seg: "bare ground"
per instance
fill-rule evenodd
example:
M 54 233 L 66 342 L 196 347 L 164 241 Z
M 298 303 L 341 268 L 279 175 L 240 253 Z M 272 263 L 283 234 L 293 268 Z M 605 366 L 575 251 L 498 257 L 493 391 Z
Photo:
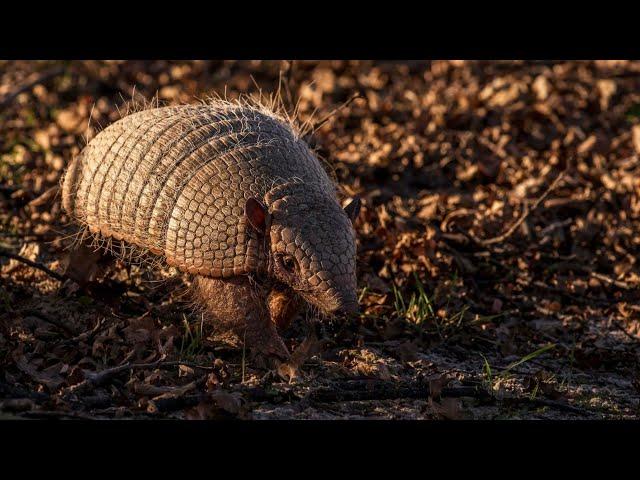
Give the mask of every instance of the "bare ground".
M 640 286 L 640 63 L 636 62 L 277 62 L 126 62 L 0 62 L 0 410 L 3 418 L 181 418 L 330 419 L 334 418 L 479 419 L 527 418 L 562 419 L 637 418 L 639 412 Z M 365 204 L 357 225 L 360 301 L 364 311 L 359 317 L 316 324 L 299 320 L 286 337 L 299 362 L 288 369 L 270 370 L 241 349 L 221 343 L 190 309 L 185 292 L 189 279 L 164 268 L 117 267 L 97 272 L 97 280 L 84 289 L 55 275 L 64 272 L 65 250 L 73 230 L 62 211 L 55 188 L 66 165 L 96 131 L 121 117 L 130 101 L 191 102 L 210 93 L 276 92 L 281 78 L 283 100 L 300 119 L 318 127 L 309 141 L 333 168 L 345 195 L 361 194 Z M 9 258 L 12 254 L 36 262 L 36 266 Z

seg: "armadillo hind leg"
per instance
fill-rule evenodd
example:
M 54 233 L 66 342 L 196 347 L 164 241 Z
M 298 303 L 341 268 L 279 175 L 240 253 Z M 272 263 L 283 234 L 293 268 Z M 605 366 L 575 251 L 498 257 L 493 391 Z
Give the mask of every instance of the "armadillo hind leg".
M 219 332 L 231 332 L 250 349 L 255 352 L 268 356 L 287 360 L 290 355 L 278 333 L 275 325 L 271 320 L 267 306 L 267 296 L 254 286 L 250 284 L 248 277 L 240 276 L 227 279 L 222 279 L 200 276 L 196 276 L 193 283 L 195 294 Z

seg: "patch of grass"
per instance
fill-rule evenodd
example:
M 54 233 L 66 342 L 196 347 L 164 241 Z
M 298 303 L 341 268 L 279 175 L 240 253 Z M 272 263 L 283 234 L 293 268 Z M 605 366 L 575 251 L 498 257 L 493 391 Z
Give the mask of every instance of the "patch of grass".
M 417 291 L 412 292 L 408 302 L 406 302 L 402 293 L 398 287 L 394 284 L 392 286 L 394 297 L 394 308 L 397 315 L 405 318 L 416 325 L 420 325 L 428 319 L 435 316 L 431 301 L 418 277 L 414 271 L 414 276 Z
M 538 349 L 531 353 L 524 356 L 518 360 L 510 364 L 500 372 L 496 374 L 493 373 L 493 370 L 486 357 L 481 352 L 480 354 L 483 360 L 482 375 L 484 384 L 488 391 L 493 392 L 495 381 L 507 379 L 513 369 L 535 358 L 556 347 L 556 344 L 552 343 Z M 534 399 L 537 392 L 537 384 L 532 394 Z
M 185 332 L 181 338 L 181 342 L 179 352 L 179 357 L 184 360 L 192 359 L 203 351 L 203 340 L 204 336 L 203 334 L 204 318 L 202 318 L 199 324 L 192 328 L 192 327 L 184 314 L 183 317 L 183 321 Z
M 493 389 L 493 379 L 492 370 L 490 365 L 486 357 L 482 354 L 480 354 L 483 359 L 483 384 L 487 390 L 492 391 Z
M 368 286 L 365 286 L 360 294 L 358 298 L 358 303 L 361 303 L 363 299 L 368 291 Z
M 443 339 L 460 328 L 467 312 L 470 306 L 464 304 L 461 309 L 451 315 L 442 316 L 435 312 L 436 295 L 429 296 L 423 284 L 414 271 L 415 290 L 411 292 L 407 301 L 398 286 L 392 284 L 392 290 L 394 297 L 394 312 L 396 316 L 406 319 L 409 323 L 420 327 L 424 329 L 429 325 L 433 325 L 439 337 Z M 449 312 L 451 296 L 448 296 L 444 311 Z
M 441 326 L 446 326 L 444 327 L 456 329 L 461 328 L 465 313 L 467 312 L 469 308 L 468 305 L 463 305 L 460 311 L 452 315 L 446 319 L 446 325 L 441 322 Z
M 503 312 L 498 314 L 492 315 L 482 315 L 476 314 L 474 319 L 469 322 L 470 324 L 479 325 L 490 323 L 499 318 L 506 316 L 508 312 Z
M 530 399 L 533 400 L 536 398 L 540 387 L 540 382 L 536 380 L 536 382 L 529 396 Z

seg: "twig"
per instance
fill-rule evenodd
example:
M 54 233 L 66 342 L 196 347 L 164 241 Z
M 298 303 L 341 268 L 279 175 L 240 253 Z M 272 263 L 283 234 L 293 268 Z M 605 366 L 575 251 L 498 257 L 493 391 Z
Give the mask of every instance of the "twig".
M 325 123 L 333 116 L 345 108 L 349 105 L 355 100 L 359 98 L 363 98 L 360 93 L 355 93 L 351 98 L 346 101 L 341 105 L 333 110 L 321 120 L 313 125 L 309 130 L 309 133 L 312 134 L 314 133 Z
M 512 397 L 503 399 L 506 403 L 517 404 L 531 404 L 541 406 L 545 406 L 557 410 L 569 412 L 585 416 L 593 415 L 593 413 L 587 410 L 577 407 L 576 407 L 564 402 L 557 401 L 539 398 L 517 397 Z
M 35 410 L 28 410 L 30 411 L 21 412 L 16 415 L 20 417 L 39 419 L 63 419 L 67 418 L 72 419 L 91 420 L 95 420 L 101 417 L 99 417 L 78 412 L 73 412 L 69 411 L 67 412 L 57 411 Z
M 100 329 L 104 322 L 106 318 L 99 318 L 94 326 L 91 330 L 82 332 L 72 338 L 65 341 L 71 344 L 80 342 L 91 341 Z
M 29 202 L 28 205 L 30 208 L 37 207 L 43 205 L 52 200 L 57 196 L 61 188 L 57 185 L 55 185 L 48 189 L 37 197 Z
M 243 397 L 249 401 L 256 402 L 266 402 L 274 404 L 289 402 L 293 402 L 302 400 L 302 398 L 294 393 L 291 389 L 285 390 L 268 389 L 260 385 L 254 386 L 239 385 L 233 388 L 233 391 L 240 393 Z
M 205 376 L 198 380 L 182 386 L 159 386 L 143 383 L 135 383 L 133 389 L 136 394 L 150 397 L 169 396 L 174 396 L 176 397 L 181 396 L 190 391 L 195 389 L 199 383 L 204 383 L 206 380 L 207 376 L 205 373 Z
M 41 312 L 34 309 L 25 309 L 18 312 L 23 315 L 36 317 L 46 322 L 59 328 L 69 335 L 74 336 L 77 332 L 73 331 L 70 327 L 66 325 L 61 321 L 55 318 L 49 316 Z
M 571 270 L 583 272 L 588 274 L 594 278 L 609 284 L 625 290 L 633 290 L 635 287 L 623 281 L 612 278 L 602 273 L 597 272 L 592 268 L 586 265 L 583 265 L 577 262 L 565 261 L 566 262 L 561 262 L 550 265 L 547 269 L 549 271 L 558 271 Z
M 30 234 L 19 232 L 6 232 L 2 231 L 4 232 L 0 232 L 0 237 L 5 238 L 19 238 L 24 240 L 28 239 L 35 240 L 40 240 L 44 242 L 51 241 L 57 239 L 58 237 L 54 235 L 38 234 Z
M 639 337 L 632 334 L 618 321 L 613 318 L 613 314 L 612 313 L 609 319 L 612 324 L 630 339 L 636 343 L 640 343 L 640 339 Z
M 88 388 L 102 385 L 117 375 L 123 372 L 138 369 L 165 367 L 169 367 L 183 365 L 193 368 L 197 368 L 207 370 L 213 370 L 213 367 L 209 367 L 196 364 L 186 361 L 169 361 L 159 360 L 155 362 L 134 364 L 129 363 L 103 370 L 99 372 L 88 373 L 86 379 L 79 383 L 68 388 L 68 393 L 80 393 L 86 391 Z
M 422 398 L 426 399 L 433 396 L 437 396 L 441 398 L 455 398 L 468 397 L 486 401 L 494 401 L 517 404 L 530 404 L 544 406 L 585 416 L 591 415 L 590 411 L 563 402 L 539 398 L 519 397 L 511 397 L 500 399 L 496 398 L 483 388 L 476 386 L 444 387 L 437 395 L 432 395 L 429 383 L 402 382 L 398 383 L 376 380 L 349 380 L 341 383 L 337 389 L 327 388 L 318 389 L 310 393 L 308 399 L 315 403 L 336 403 L 348 401 L 361 401 Z
M 350 380 L 338 383 L 337 388 L 330 387 L 318 389 L 310 393 L 308 398 L 313 402 L 324 403 L 334 403 L 348 401 L 358 401 L 385 400 L 407 398 L 428 398 L 433 395 L 428 382 L 394 382 L 375 380 Z M 458 398 L 462 397 L 489 398 L 489 393 L 482 389 L 475 387 L 444 387 L 439 393 L 439 397 L 449 397 Z
M 542 237 L 546 237 L 550 233 L 556 229 L 561 228 L 562 228 L 571 224 L 574 220 L 573 218 L 569 218 L 562 221 L 558 221 L 551 224 L 546 227 L 540 232 Z
M 157 398 L 149 401 L 149 405 L 147 409 L 148 412 L 153 414 L 166 413 L 191 407 L 198 405 L 201 402 L 210 398 L 210 395 L 206 393 L 199 393 L 195 394 L 173 397 Z
M 560 288 L 552 285 L 548 285 L 541 281 L 534 281 L 533 285 L 537 287 L 557 294 L 562 295 L 572 300 L 577 303 L 584 305 L 593 305 L 602 307 L 606 307 L 610 305 L 610 303 L 605 301 L 601 301 L 592 297 L 587 295 L 577 296 L 570 293 L 565 289 Z M 530 307 L 534 307 L 537 305 L 532 302 L 526 305 Z M 513 296 L 513 298 L 520 298 L 520 296 Z
M 32 267 L 40 270 L 46 273 L 53 278 L 61 282 L 63 282 L 69 278 L 62 274 L 57 273 L 40 263 L 32 261 L 26 258 L 8 251 L 0 247 L 0 257 L 7 257 L 18 261 Z
M 18 95 L 51 78 L 60 74 L 64 71 L 63 67 L 59 66 L 45 71 L 39 74 L 32 74 L 27 81 L 12 92 L 6 95 L 0 102 L 0 109 L 6 108 Z
M 627 290 L 632 290 L 630 289 L 634 288 L 627 283 L 622 281 L 613 279 L 603 274 L 594 271 L 587 267 L 582 266 L 581 269 L 588 272 L 591 276 L 606 283 L 613 285 L 619 288 Z
M 522 214 L 508 230 L 499 236 L 487 239 L 481 239 L 477 237 L 472 232 L 468 232 L 468 235 L 473 241 L 482 246 L 488 246 L 493 244 L 502 242 L 512 235 L 528 217 L 530 213 L 536 209 L 544 200 L 558 185 L 564 177 L 565 172 L 561 172 L 554 180 L 544 193 L 536 200 L 530 208 L 529 208 L 525 202 L 524 206 L 524 210 Z
M 291 93 L 291 84 L 294 65 L 295 60 L 290 60 L 288 66 L 288 68 L 286 74 L 285 87 L 287 95 L 287 99 L 290 107 L 293 103 L 293 97 Z

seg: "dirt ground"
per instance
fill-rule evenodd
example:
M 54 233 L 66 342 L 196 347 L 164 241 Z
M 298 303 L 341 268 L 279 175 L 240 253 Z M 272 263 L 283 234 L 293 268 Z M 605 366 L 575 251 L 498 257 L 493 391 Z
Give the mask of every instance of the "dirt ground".
M 0 417 L 9 418 L 363 419 L 637 419 L 640 409 L 640 62 L 497 62 L 445 61 L 421 62 L 103 61 L 38 62 L 0 61 Z M 361 195 L 364 207 L 357 222 L 360 316 L 322 322 L 298 320 L 285 339 L 296 355 L 294 364 L 273 370 L 247 352 L 217 341 L 188 303 L 188 277 L 161 266 L 152 269 L 118 263 L 115 268 L 100 268 L 96 281 L 83 288 L 63 276 L 72 226 L 62 210 L 57 186 L 66 165 L 99 130 L 123 116 L 132 102 L 185 103 L 216 93 L 229 96 L 276 92 L 280 84 L 283 101 L 300 121 L 316 127 L 308 141 L 335 172 L 344 196 Z

